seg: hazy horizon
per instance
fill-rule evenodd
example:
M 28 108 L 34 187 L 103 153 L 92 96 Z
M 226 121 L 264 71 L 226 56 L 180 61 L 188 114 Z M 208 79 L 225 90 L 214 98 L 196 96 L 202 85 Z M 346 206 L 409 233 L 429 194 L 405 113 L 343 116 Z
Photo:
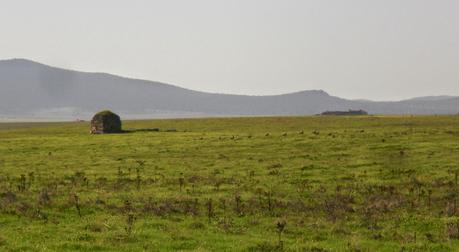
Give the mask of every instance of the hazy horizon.
M 370 2 L 362 0 L 330 1 L 228 1 L 218 0 L 176 1 L 80 1 L 71 3 L 54 0 L 34 2 L 21 0 L 3 4 L 0 19 L 3 38 L 0 42 L 0 59 L 23 58 L 61 68 L 91 72 L 104 72 L 127 77 L 163 82 L 194 90 L 216 93 L 255 95 L 272 95 L 308 90 L 323 90 L 332 95 L 350 99 L 399 100 L 422 96 L 443 95 L 459 95 L 459 15 L 459 2 L 451 0 L 432 1 L 420 0 Z
M 181 88 L 188 89 L 192 91 L 203 92 L 211 94 L 237 95 L 252 96 L 271 96 L 286 95 L 304 92 L 305 91 L 319 91 L 327 93 L 328 95 L 350 100 L 361 101 L 390 102 L 407 101 L 405 100 L 418 99 L 428 97 L 436 98 L 434 97 L 442 98 L 449 97 L 454 98 L 459 97 L 459 95 L 433 95 L 419 96 L 409 97 L 398 100 L 374 100 L 366 98 L 351 98 L 338 96 L 326 90 L 320 89 L 312 89 L 296 90 L 284 93 L 264 94 L 255 94 L 233 93 L 227 93 L 207 91 L 202 90 L 192 89 L 172 83 L 163 82 L 135 77 L 136 76 L 127 76 L 115 74 L 107 72 L 96 71 L 85 71 L 77 69 L 71 69 L 63 67 L 58 66 L 50 65 L 45 62 L 40 62 L 36 60 L 23 58 L 10 58 L 8 59 L 0 59 L 0 62 L 9 62 L 17 60 L 25 61 L 47 66 L 53 68 L 83 73 L 96 73 L 105 74 L 128 79 L 146 81 L 154 83 L 160 83 Z

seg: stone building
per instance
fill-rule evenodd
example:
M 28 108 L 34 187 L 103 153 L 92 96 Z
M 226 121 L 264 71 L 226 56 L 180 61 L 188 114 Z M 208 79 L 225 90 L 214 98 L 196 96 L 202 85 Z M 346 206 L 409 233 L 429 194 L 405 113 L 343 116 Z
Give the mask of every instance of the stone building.
M 346 111 L 327 111 L 320 114 L 322 115 L 331 116 L 329 115 L 336 116 L 357 116 L 368 115 L 368 113 L 366 111 L 362 110 L 350 110 Z
M 107 111 L 102 111 L 98 113 L 92 118 L 91 123 L 91 128 L 90 133 L 93 134 L 117 133 L 121 133 L 122 129 L 121 125 L 122 125 L 120 117 L 116 114 L 110 111 L 106 110 Z

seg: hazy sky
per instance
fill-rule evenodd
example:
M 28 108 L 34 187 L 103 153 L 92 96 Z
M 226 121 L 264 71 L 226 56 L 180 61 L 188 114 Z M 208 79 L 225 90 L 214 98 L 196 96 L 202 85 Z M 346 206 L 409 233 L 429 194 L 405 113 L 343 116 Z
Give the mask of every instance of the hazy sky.
M 323 89 L 331 94 L 347 98 L 366 98 L 378 100 L 392 100 L 425 95 L 459 95 L 459 0 L 155 0 L 81 0 L 75 1 L 53 0 L 0 0 L 0 58 L 26 58 L 61 67 L 87 71 L 107 72 L 126 76 L 160 81 L 198 90 L 225 93 L 250 94 L 276 94 L 309 89 Z

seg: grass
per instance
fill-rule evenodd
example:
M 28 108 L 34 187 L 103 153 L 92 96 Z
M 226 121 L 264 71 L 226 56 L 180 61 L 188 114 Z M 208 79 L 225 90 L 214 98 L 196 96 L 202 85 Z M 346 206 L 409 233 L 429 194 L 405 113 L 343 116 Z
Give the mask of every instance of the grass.
M 459 165 L 459 116 L 418 117 L 291 117 L 126 121 L 122 125 L 130 133 L 103 135 L 89 135 L 89 123 L 0 123 L 0 250 L 5 251 L 459 251 L 459 208 L 457 200 Z

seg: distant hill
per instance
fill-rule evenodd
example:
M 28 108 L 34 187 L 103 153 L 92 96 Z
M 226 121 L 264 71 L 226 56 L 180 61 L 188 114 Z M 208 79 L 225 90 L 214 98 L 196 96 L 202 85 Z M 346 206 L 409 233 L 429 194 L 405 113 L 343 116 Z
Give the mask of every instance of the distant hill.
M 458 96 L 448 96 L 444 95 L 446 96 L 430 96 L 420 97 L 409 99 L 412 101 L 438 101 L 452 99 L 459 98 Z
M 195 91 L 163 83 L 122 77 L 103 73 L 90 73 L 61 69 L 23 59 L 0 60 L 0 117 L 41 118 L 53 118 L 64 119 L 87 118 L 95 112 L 104 109 L 110 109 L 119 113 L 125 118 L 183 117 L 198 116 L 291 115 L 312 115 L 327 111 L 363 109 L 371 114 L 457 114 L 459 110 L 459 97 L 427 98 L 417 98 L 405 101 L 391 102 L 375 102 L 364 100 L 349 100 L 332 96 L 321 90 L 305 91 L 281 95 L 265 96 L 254 96 L 218 94 Z

